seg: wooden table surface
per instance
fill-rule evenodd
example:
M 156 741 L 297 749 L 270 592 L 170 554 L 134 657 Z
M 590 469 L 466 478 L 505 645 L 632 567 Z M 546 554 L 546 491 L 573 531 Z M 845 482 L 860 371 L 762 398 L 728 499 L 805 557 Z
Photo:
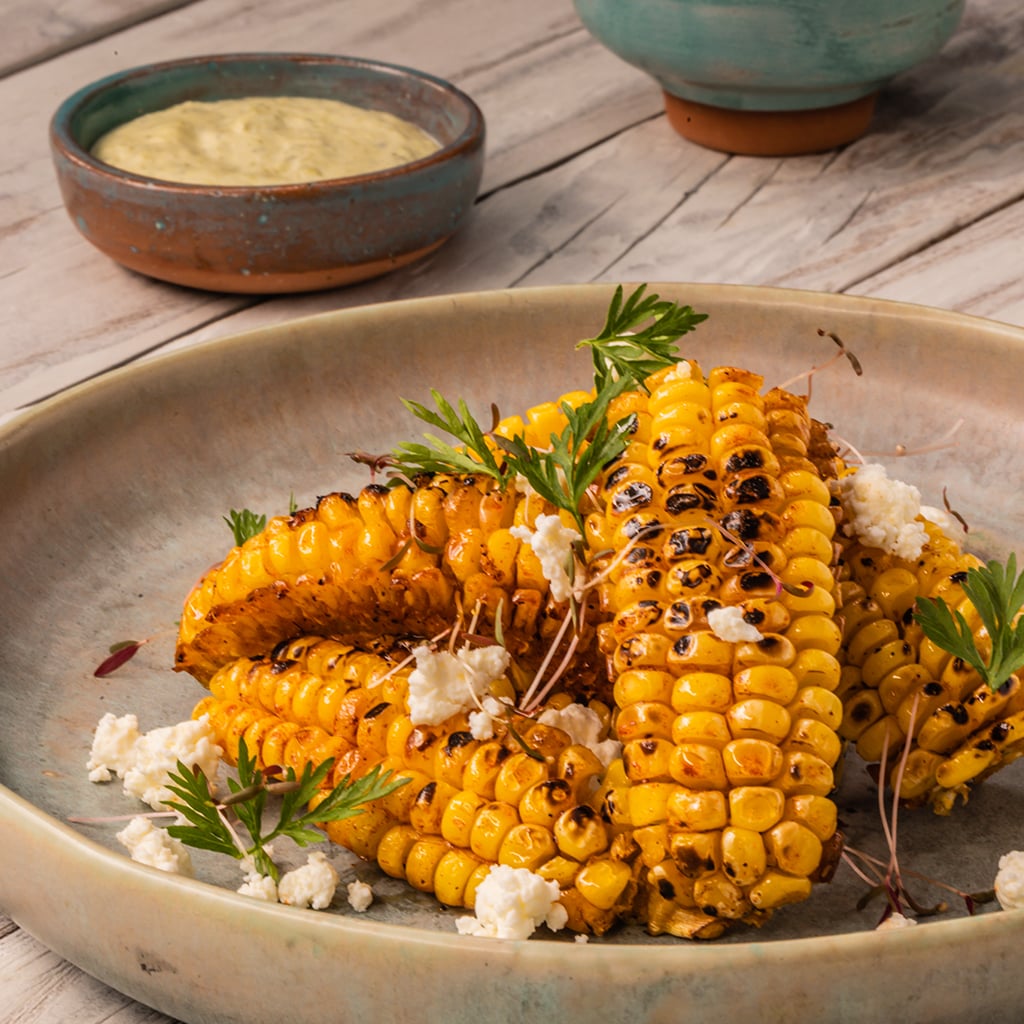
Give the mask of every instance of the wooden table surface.
M 0 308 L 0 418 L 98 373 L 151 353 L 307 314 L 396 298 L 485 289 L 598 281 L 671 280 L 775 285 L 907 300 L 1024 325 L 1024 7 L 1019 0 L 970 0 L 961 28 L 939 56 L 887 85 L 869 133 L 855 144 L 823 154 L 784 159 L 736 157 L 698 148 L 672 133 L 656 84 L 597 45 L 582 28 L 569 0 L 447 0 L 352 0 L 330 4 L 309 0 L 7 0 L 0 43 Z M 478 204 L 462 232 L 427 261 L 362 286 L 311 295 L 265 299 L 190 291 L 148 280 L 107 261 L 76 233 L 61 204 L 47 149 L 47 120 L 66 95 L 100 76 L 149 61 L 203 53 L 260 50 L 329 52 L 371 57 L 413 66 L 450 79 L 478 100 L 488 124 L 487 163 Z M 51 954 L 0 912 L 0 1021 L 10 1024 L 166 1021 Z

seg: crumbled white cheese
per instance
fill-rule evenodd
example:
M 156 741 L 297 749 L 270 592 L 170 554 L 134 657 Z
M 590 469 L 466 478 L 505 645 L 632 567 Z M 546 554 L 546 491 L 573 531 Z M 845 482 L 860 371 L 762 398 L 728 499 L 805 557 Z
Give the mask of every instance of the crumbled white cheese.
M 129 850 L 132 860 L 167 872 L 179 874 L 191 877 L 194 872 L 189 852 L 179 840 L 173 837 L 163 828 L 155 827 L 150 819 L 141 815 L 133 818 L 125 828 L 116 834 L 117 840 Z
M 916 487 L 888 477 L 885 467 L 879 464 L 865 464 L 838 482 L 839 495 L 846 517 L 844 532 L 849 536 L 856 536 L 867 546 L 879 548 L 904 559 L 914 559 L 919 556 L 928 538 L 923 523 L 917 518 L 921 512 L 920 493 Z
M 211 780 L 215 778 L 220 764 L 221 749 L 217 744 L 208 716 L 153 730 L 144 734 L 139 734 L 137 717 L 131 714 L 118 717 L 108 713 L 102 717 L 97 726 L 87 767 L 91 782 L 110 781 L 113 772 L 123 780 L 125 794 L 139 798 L 158 811 L 173 803 L 175 797 L 166 787 L 168 772 L 175 770 L 179 760 L 190 768 L 198 766 Z
M 747 622 L 743 617 L 743 610 L 737 606 L 717 607 L 707 613 L 708 624 L 713 632 L 718 638 L 728 642 L 755 642 L 763 639 L 763 634 L 752 624 Z
M 543 575 L 548 582 L 553 599 L 559 602 L 567 600 L 573 591 L 567 568 L 572 557 L 572 544 L 582 538 L 577 530 L 563 526 L 559 516 L 541 514 L 536 517 L 534 530 L 524 526 L 513 526 L 510 530 L 511 535 L 529 545 L 540 562 Z
M 606 767 L 621 754 L 622 745 L 619 741 L 611 739 L 601 740 L 602 722 L 597 713 L 590 708 L 581 704 L 571 703 L 560 709 L 548 709 L 538 716 L 538 722 L 561 729 L 569 735 L 572 743 L 584 746 L 591 750 Z
M 338 880 L 338 874 L 322 852 L 315 851 L 309 854 L 307 864 L 286 873 L 282 876 L 278 886 L 278 898 L 281 903 L 299 907 L 307 907 L 318 910 L 326 908 L 333 899 Z
M 108 712 L 99 721 L 95 730 L 90 756 L 86 766 L 89 772 L 89 780 L 93 782 L 110 782 L 115 773 L 121 777 L 134 762 L 134 750 L 140 737 L 137 716 L 129 714 L 120 717 Z
M 894 912 L 883 921 L 875 928 L 880 931 L 897 930 L 915 926 L 917 921 L 900 913 Z
M 408 677 L 408 709 L 413 725 L 437 725 L 459 712 L 479 707 L 491 684 L 504 675 L 510 663 L 508 652 L 502 646 L 464 647 L 455 654 L 446 651 L 434 652 L 425 644 L 413 649 L 417 664 Z
M 1011 851 L 1000 858 L 994 885 L 995 895 L 1003 910 L 1017 910 L 1024 909 L 1024 851 Z
M 278 902 L 278 887 L 273 877 L 269 875 L 263 875 L 256 871 L 250 871 L 246 873 L 244 882 L 237 891 L 238 893 L 251 898 L 273 903 Z
M 525 868 L 513 868 L 507 865 L 494 865 L 475 892 L 475 917 L 464 916 L 457 919 L 456 924 L 460 934 L 505 939 L 526 939 L 543 923 L 553 931 L 558 931 L 567 923 L 567 911 L 558 901 L 560 891 L 557 882 L 546 880 Z
M 686 381 L 692 379 L 694 375 L 692 364 L 686 360 L 679 360 L 671 370 L 666 373 L 663 379 L 664 382 L 681 381 Z
M 494 737 L 495 720 L 504 717 L 506 709 L 504 703 L 489 695 L 483 698 L 480 709 L 469 714 L 468 718 L 470 731 L 474 739 L 485 741 Z
M 587 944 L 589 941 L 589 936 L 584 933 L 575 934 L 574 941 L 577 944 Z
M 374 893 L 372 887 L 368 884 L 359 880 L 347 884 L 347 897 L 350 905 L 357 913 L 362 913 L 368 910 L 374 900 Z

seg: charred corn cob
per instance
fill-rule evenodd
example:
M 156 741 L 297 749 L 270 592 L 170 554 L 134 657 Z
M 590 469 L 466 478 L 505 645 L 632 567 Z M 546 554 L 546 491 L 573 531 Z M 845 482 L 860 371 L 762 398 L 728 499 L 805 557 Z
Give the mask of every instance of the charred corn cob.
M 973 668 L 927 639 L 913 615 L 917 598 L 941 598 L 964 617 L 974 633 L 976 647 L 987 655 L 990 639 L 962 585 L 968 569 L 982 564 L 935 524 L 920 520 L 927 538 L 917 559 L 902 558 L 852 539 L 844 540 L 841 623 L 843 627 L 841 696 L 844 707 L 840 735 L 854 744 L 859 755 L 872 766 L 887 761 L 885 785 L 899 785 L 899 796 L 910 804 L 929 803 L 937 813 L 948 814 L 959 798 L 966 801 L 972 785 L 1024 753 L 1024 687 L 1015 673 L 997 691 L 990 688 Z M 905 765 L 900 756 L 908 748 Z
M 731 368 L 715 369 L 705 378 L 693 362 L 649 378 L 650 396 L 631 395 L 638 421 L 634 442 L 604 478 L 606 510 L 587 521 L 592 544 L 618 552 L 609 562 L 601 597 L 611 620 L 598 628 L 614 682 L 617 735 L 624 745 L 621 768 L 610 770 L 600 793 L 608 822 L 635 846 L 648 930 L 690 937 L 715 937 L 732 921 L 758 922 L 779 905 L 807 897 L 836 831 L 836 810 L 829 797 L 841 748 L 838 651 L 842 637 L 834 620 L 833 531 L 829 489 L 807 454 L 812 432 L 804 400 L 777 389 L 762 397 L 758 375 Z
M 555 510 L 535 494 L 500 488 L 488 475 L 435 475 L 419 479 L 414 486 L 367 485 L 357 496 L 336 492 L 320 498 L 315 507 L 271 519 L 262 532 L 231 550 L 224 560 L 205 574 L 185 600 L 174 663 L 206 684 L 217 668 L 240 657 L 263 654 L 285 639 L 306 632 L 336 635 L 365 645 L 386 634 L 433 636 L 452 627 L 460 611 L 478 615 L 477 630 L 502 633 L 503 641 L 528 671 L 539 652 L 546 653 L 565 613 L 555 606 L 539 559 L 511 530 L 516 526 L 533 526 L 538 516 Z M 524 419 L 509 416 L 492 432 L 505 437 L 522 436 L 528 444 L 545 445 L 566 420 L 561 403 L 577 406 L 590 397 L 584 392 L 569 392 L 558 401 L 535 406 Z M 599 664 L 585 614 L 572 667 L 582 688 L 597 683 Z
M 195 707 L 194 716 L 208 715 L 229 764 L 235 762 L 241 737 L 261 768 L 278 764 L 299 769 L 303 763 L 337 759 L 327 783 L 333 787 L 346 773 L 358 778 L 378 765 L 409 782 L 386 798 L 367 805 L 359 816 L 324 825 L 330 838 L 421 891 L 433 893 L 442 904 L 473 909 L 476 888 L 494 863 L 527 868 L 559 884 L 571 929 L 604 933 L 630 905 L 637 886 L 631 861 L 622 858 L 611 831 L 590 801 L 604 767 L 594 753 L 557 727 L 528 720 L 516 730 L 498 721 L 491 739 L 475 738 L 464 712 L 435 725 L 414 724 L 408 697 L 409 667 L 326 638 L 304 637 L 278 647 L 269 658 L 243 658 L 216 671 L 210 682 L 211 693 Z M 514 686 L 506 678 L 492 685 L 493 694 L 513 698 Z M 550 706 L 558 710 L 569 700 L 563 693 Z

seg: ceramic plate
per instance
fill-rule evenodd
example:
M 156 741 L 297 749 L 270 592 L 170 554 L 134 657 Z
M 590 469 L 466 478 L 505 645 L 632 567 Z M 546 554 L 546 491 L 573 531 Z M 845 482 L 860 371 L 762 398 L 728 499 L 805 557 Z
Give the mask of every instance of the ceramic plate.
M 507 414 L 588 382 L 590 366 L 573 342 L 600 330 L 612 288 L 596 285 L 432 298 L 334 313 L 221 341 L 103 376 L 32 410 L 0 431 L 0 628 L 4 640 L 0 690 L 0 907 L 60 955 L 125 993 L 184 1021 L 232 1024 L 350 1020 L 475 1022 L 694 1021 L 726 1013 L 747 1021 L 818 1022 L 1016 1020 L 1024 989 L 1016 955 L 1024 939 L 1024 916 L 989 909 L 968 918 L 959 900 L 919 882 L 921 899 L 949 898 L 951 910 L 912 929 L 877 934 L 880 905 L 855 909 L 864 887 L 845 867 L 807 903 L 781 910 L 762 930 L 742 930 L 712 945 L 651 938 L 634 928 L 583 945 L 561 936 L 502 943 L 456 935 L 454 916 L 337 850 L 330 854 L 346 881 L 357 876 L 373 883 L 379 897 L 367 915 L 356 915 L 341 896 L 329 912 L 302 911 L 237 897 L 237 866 L 196 857 L 199 881 L 174 877 L 130 862 L 114 839 L 114 825 L 70 824 L 69 817 L 120 815 L 138 810 L 115 785 L 90 784 L 85 770 L 93 729 L 103 712 L 136 713 L 143 730 L 183 720 L 204 691 L 169 668 L 176 617 L 192 582 L 231 545 L 223 514 L 244 507 L 275 513 L 336 488 L 357 489 L 367 473 L 345 456 L 355 448 L 378 453 L 419 432 L 398 397 L 426 400 L 430 386 L 467 399 L 483 418 L 493 400 Z M 812 411 L 866 454 L 929 447 L 962 418 L 957 447 L 889 461 L 891 472 L 920 486 L 927 503 L 941 505 L 943 492 L 971 525 L 970 544 L 982 554 L 1005 554 L 1024 534 L 1017 482 L 1024 477 L 1023 330 L 935 310 L 856 298 L 722 286 L 663 284 L 652 289 L 711 314 L 685 349 L 707 366 L 738 362 L 780 384 L 834 355 L 818 329 L 838 333 L 863 363 L 861 378 L 844 362 L 814 376 Z M 1024 761 L 989 780 L 947 820 L 925 811 L 903 814 L 899 838 L 903 866 L 970 891 L 991 887 L 1000 853 L 1023 845 Z M 883 853 L 878 814 L 862 766 L 850 758 L 838 800 L 850 843 Z M 111 642 L 152 636 L 135 660 L 104 680 L 92 675 Z

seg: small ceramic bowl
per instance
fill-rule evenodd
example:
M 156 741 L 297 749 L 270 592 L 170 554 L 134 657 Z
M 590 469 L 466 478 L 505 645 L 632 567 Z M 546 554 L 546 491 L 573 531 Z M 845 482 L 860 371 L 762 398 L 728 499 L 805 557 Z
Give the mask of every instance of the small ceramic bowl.
M 410 68 L 341 56 L 261 53 L 197 57 L 144 66 L 112 75 L 78 91 L 60 106 L 51 122 L 51 148 L 60 187 L 70 217 L 83 236 L 112 259 L 136 271 L 168 282 L 210 290 L 246 293 L 273 293 L 324 289 L 374 277 L 411 262 L 437 249 L 460 227 L 474 203 L 483 167 L 485 123 L 477 104 L 450 83 Z M 122 171 L 90 156 L 90 149 L 105 132 L 138 116 L 188 100 L 216 100 L 254 96 L 290 95 L 333 99 L 394 114 L 423 128 L 442 144 L 437 153 L 399 166 L 351 177 L 269 186 L 214 186 L 173 183 Z
M 680 134 L 710 148 L 753 155 L 775 155 L 820 151 L 853 140 L 868 129 L 879 90 L 888 79 L 935 55 L 956 30 L 965 6 L 965 0 L 739 0 L 574 0 L 576 10 L 587 31 L 619 57 L 651 74 L 664 89 L 667 118 Z

